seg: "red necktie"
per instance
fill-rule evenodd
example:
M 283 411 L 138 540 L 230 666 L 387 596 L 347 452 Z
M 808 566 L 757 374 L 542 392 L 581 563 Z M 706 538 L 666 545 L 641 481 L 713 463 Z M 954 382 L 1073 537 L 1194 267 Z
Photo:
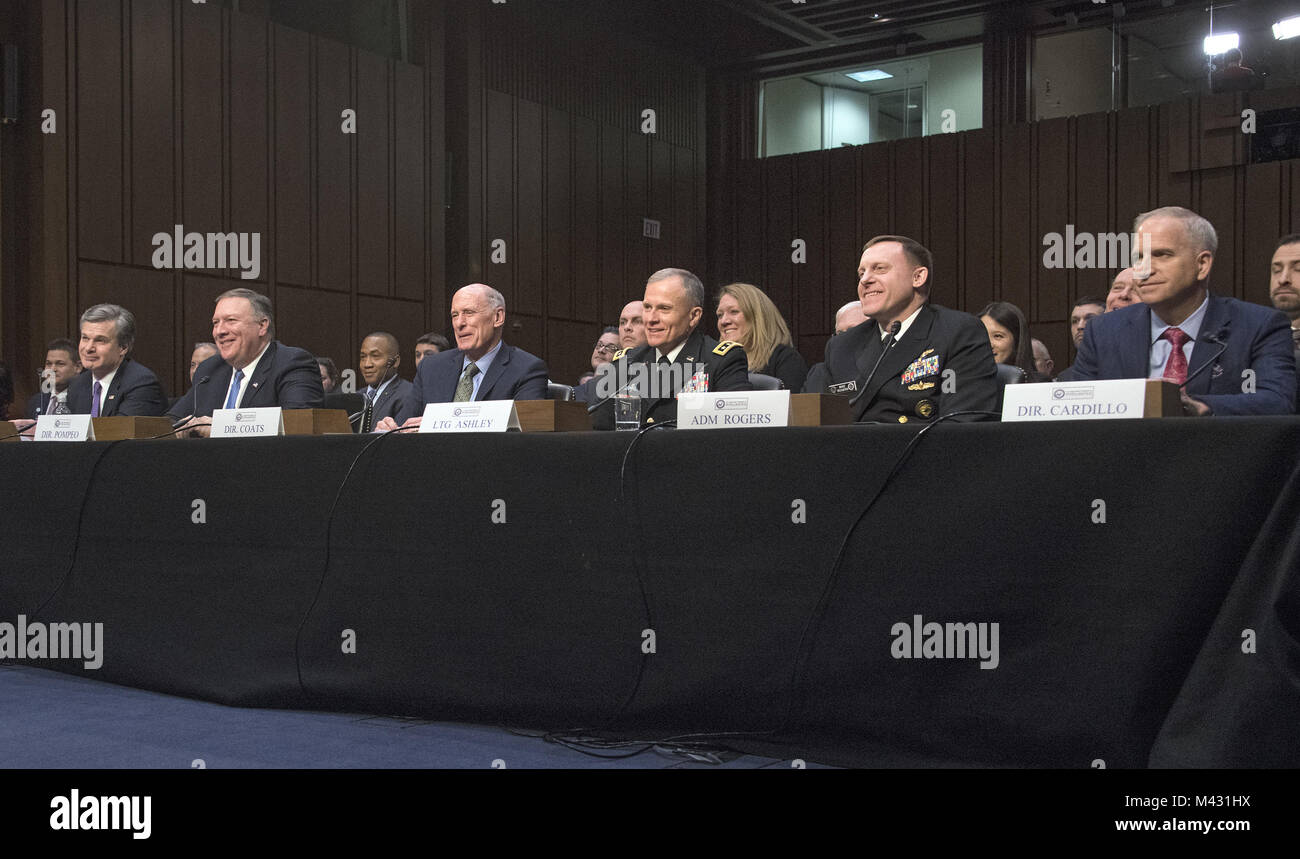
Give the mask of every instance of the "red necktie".
M 1163 379 L 1182 385 L 1186 380 L 1188 372 L 1188 366 L 1187 359 L 1183 351 L 1184 344 L 1190 339 L 1187 333 L 1176 327 L 1166 328 L 1160 337 L 1171 342 L 1173 348 L 1168 358 L 1162 375 Z

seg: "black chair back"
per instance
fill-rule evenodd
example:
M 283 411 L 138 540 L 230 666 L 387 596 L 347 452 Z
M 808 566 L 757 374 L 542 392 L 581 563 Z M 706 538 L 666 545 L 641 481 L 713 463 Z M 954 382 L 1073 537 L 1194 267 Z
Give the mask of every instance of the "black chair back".
M 548 379 L 547 392 L 547 399 L 568 402 L 572 401 L 574 396 L 574 388 L 570 386 L 551 382 Z
M 784 388 L 784 384 L 779 378 L 764 374 L 754 373 L 748 373 L 749 381 L 755 390 L 780 390 Z

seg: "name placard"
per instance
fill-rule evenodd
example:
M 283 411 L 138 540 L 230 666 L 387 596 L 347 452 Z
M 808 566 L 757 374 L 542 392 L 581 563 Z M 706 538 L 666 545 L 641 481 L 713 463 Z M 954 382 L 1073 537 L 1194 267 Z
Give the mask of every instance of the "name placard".
M 213 412 L 210 438 L 236 438 L 277 436 L 284 435 L 282 407 L 260 407 L 244 409 L 218 409 Z
M 56 415 L 48 414 L 38 416 L 34 437 L 38 441 L 95 441 L 91 415 L 86 414 L 80 415 Z
M 680 394 L 677 399 L 677 427 L 684 429 L 699 429 L 761 427 L 784 427 L 789 425 L 791 394 L 790 390 L 766 391 L 687 393 Z
M 1089 420 L 1140 418 L 1145 416 L 1147 379 L 1126 379 L 1022 384 L 1009 385 L 1004 388 L 1003 422 L 1022 421 Z
M 510 430 L 520 431 L 520 425 L 513 400 L 493 400 L 450 403 L 431 403 L 426 406 L 418 432 L 423 433 L 503 432 Z

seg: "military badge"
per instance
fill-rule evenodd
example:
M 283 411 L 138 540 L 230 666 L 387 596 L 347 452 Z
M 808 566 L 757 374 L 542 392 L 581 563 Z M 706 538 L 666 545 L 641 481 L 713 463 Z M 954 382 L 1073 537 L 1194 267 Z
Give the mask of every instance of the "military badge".
M 915 409 L 917 415 L 923 418 L 930 418 L 934 413 L 934 405 L 929 399 L 922 399 L 916 404 Z
M 901 384 L 906 385 L 918 379 L 938 373 L 940 368 L 939 355 L 931 355 L 919 358 L 910 365 L 901 377 Z
M 907 389 L 911 391 L 921 391 L 930 389 L 936 386 L 936 383 L 932 382 L 919 382 L 908 385 Z

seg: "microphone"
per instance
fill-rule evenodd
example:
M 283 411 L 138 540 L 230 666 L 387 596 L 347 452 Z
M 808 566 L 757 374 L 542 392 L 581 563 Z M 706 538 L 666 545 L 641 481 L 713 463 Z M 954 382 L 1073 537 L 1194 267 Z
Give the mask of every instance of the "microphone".
M 182 418 L 173 423 L 173 431 L 177 431 L 186 428 L 201 416 L 193 414 L 187 418 Z M 192 387 L 193 399 L 193 408 L 196 413 L 198 410 L 198 394 L 199 386 L 206 382 L 210 379 L 210 375 L 205 375 Z
M 894 345 L 896 337 L 901 329 L 901 321 L 896 320 L 890 325 L 887 338 L 881 353 L 857 394 L 849 400 L 850 407 L 854 406 L 866 393 L 867 387 L 888 351 Z
M 1180 389 L 1185 389 L 1187 385 L 1207 368 L 1213 365 L 1226 350 L 1227 344 L 1225 338 L 1228 333 L 1228 329 L 1224 328 L 1215 333 L 1202 336 L 1202 340 L 1219 346 L 1219 350 L 1193 373 L 1189 374 L 1186 380 L 1180 385 Z
M 631 387 L 635 387 L 636 379 L 630 381 L 620 389 L 588 406 L 588 413 L 592 414 L 604 404 L 617 397 Z

